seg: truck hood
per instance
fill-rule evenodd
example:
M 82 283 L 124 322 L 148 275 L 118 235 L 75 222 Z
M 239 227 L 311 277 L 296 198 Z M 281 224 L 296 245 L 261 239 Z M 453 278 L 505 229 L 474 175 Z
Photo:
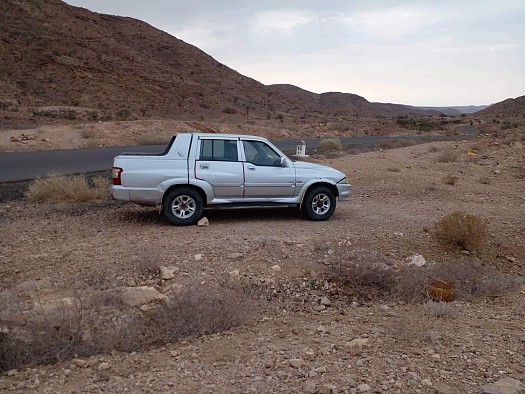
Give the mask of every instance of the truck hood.
M 326 166 L 318 164 L 308 162 L 304 162 L 293 162 L 294 166 L 296 169 L 296 173 L 298 177 L 308 175 L 312 177 L 332 179 L 334 182 L 338 182 L 345 177 L 345 174 L 333 168 Z

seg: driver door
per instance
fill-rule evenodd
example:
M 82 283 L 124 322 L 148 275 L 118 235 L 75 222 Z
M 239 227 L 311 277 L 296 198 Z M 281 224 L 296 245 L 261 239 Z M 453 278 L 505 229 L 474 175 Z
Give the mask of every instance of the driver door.
M 281 164 L 281 156 L 270 146 L 263 141 L 243 139 L 242 143 L 244 150 L 245 157 L 244 166 L 244 196 L 245 200 L 267 198 L 273 199 L 278 198 L 288 198 L 294 196 L 295 188 L 295 169 L 292 167 L 283 167 Z

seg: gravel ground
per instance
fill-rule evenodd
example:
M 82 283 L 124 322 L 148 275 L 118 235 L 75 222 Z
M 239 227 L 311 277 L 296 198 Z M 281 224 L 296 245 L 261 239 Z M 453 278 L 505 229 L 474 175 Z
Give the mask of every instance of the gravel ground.
M 68 284 L 88 278 L 100 288 L 147 285 L 166 295 L 178 289 L 239 282 L 256 286 L 264 295 L 257 300 L 256 314 L 249 324 L 224 332 L 187 339 L 143 352 L 104 354 L 41 366 L 33 365 L 0 375 L 0 391 L 33 392 L 114 392 L 189 393 L 272 392 L 469 393 L 478 393 L 479 387 L 508 376 L 525 382 L 525 286 L 525 225 L 523 164 L 524 152 L 520 143 L 500 144 L 485 136 L 476 141 L 444 142 L 318 160 L 346 172 L 355 192 L 350 201 L 340 203 L 333 218 L 326 222 L 307 222 L 291 209 L 206 211 L 209 227 L 172 227 L 158 215 L 158 209 L 106 201 L 85 205 L 32 203 L 20 198 L 23 184 L 0 187 L 0 281 L 4 298 L 15 290 L 19 297 L 33 299 L 36 291 L 41 303 L 60 298 Z M 368 301 L 342 296 L 325 277 L 343 244 L 356 253 L 375 253 L 401 265 L 412 255 L 422 255 L 428 263 L 458 260 L 458 251 L 441 243 L 432 232 L 433 223 L 458 209 L 487 220 L 491 249 L 482 262 L 513 278 L 520 286 L 497 297 L 439 303 L 407 304 L 396 299 Z M 147 266 L 177 266 L 174 278 L 165 280 L 139 273 Z M 442 182 L 446 174 L 458 177 L 455 186 Z M 441 162 L 446 151 L 455 157 L 454 162 Z M 478 153 L 475 157 L 466 156 L 475 143 Z

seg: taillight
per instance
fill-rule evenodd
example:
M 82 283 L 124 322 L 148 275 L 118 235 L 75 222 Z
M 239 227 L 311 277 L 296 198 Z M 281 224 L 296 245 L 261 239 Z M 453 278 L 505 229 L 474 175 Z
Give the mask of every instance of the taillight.
M 123 171 L 123 169 L 118 167 L 113 167 L 112 170 L 112 177 L 113 185 L 121 185 L 121 175 Z

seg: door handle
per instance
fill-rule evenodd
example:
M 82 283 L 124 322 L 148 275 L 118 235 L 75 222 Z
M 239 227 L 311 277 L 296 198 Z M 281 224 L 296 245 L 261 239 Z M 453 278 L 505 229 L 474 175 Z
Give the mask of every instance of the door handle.
M 207 164 L 200 164 L 200 168 L 203 169 L 209 169 L 209 165 Z
M 251 171 L 255 171 L 255 167 L 253 166 L 248 166 L 247 169 Z

